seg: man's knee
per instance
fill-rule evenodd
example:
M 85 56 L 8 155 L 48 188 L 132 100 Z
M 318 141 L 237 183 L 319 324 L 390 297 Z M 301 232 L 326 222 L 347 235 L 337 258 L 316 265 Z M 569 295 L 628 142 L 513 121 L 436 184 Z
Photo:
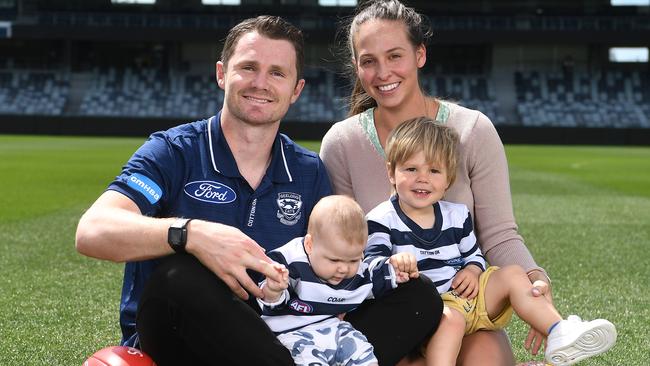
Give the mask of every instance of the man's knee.
M 436 324 L 439 322 L 443 309 L 443 302 L 435 286 L 431 280 L 423 276 L 419 278 L 414 279 L 404 284 L 400 285 L 400 292 L 399 296 L 405 301 L 409 303 L 411 308 L 417 312 L 421 312 L 423 317 L 426 318 L 422 320 L 430 324 Z
M 249 313 L 256 314 L 248 305 L 241 302 L 230 290 L 225 283 L 203 265 L 193 256 L 182 254 L 175 254 L 163 259 L 146 283 L 143 293 L 139 301 L 136 324 L 146 319 L 154 320 L 160 318 L 167 319 L 173 325 L 179 327 L 186 327 L 192 324 L 222 323 L 237 315 L 245 316 Z

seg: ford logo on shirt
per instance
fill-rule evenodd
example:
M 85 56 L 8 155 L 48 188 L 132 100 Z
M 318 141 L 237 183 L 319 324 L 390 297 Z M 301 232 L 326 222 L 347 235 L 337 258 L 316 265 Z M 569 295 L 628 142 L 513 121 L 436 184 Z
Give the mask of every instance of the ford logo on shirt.
M 216 204 L 224 204 L 234 202 L 237 196 L 234 190 L 228 186 L 221 183 L 210 181 L 196 181 L 185 184 L 184 191 L 190 197 L 200 201 Z

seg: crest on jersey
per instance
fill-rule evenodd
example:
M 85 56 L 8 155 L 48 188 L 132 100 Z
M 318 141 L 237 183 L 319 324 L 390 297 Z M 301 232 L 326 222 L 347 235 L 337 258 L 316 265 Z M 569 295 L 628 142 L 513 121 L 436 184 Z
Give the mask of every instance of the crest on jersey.
M 301 211 L 302 203 L 301 196 L 298 194 L 290 192 L 283 192 L 278 194 L 276 201 L 278 205 L 277 217 L 280 221 L 282 223 L 289 226 L 294 225 L 300 220 L 301 216 Z

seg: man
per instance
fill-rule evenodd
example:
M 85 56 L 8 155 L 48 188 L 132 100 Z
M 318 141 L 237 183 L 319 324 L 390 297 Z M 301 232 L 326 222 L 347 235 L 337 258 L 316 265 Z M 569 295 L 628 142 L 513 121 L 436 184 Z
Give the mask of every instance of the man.
M 231 30 L 225 42 L 221 61 L 217 64 L 217 83 L 225 92 L 225 101 L 222 111 L 210 119 L 180 126 L 152 136 L 132 157 L 123 171 L 79 221 L 76 244 L 79 251 L 89 256 L 117 261 L 127 261 L 120 311 L 124 345 L 141 345 L 160 364 L 189 364 L 188 355 L 197 355 L 202 361 L 221 356 L 210 344 L 216 339 L 242 363 L 249 356 L 267 357 L 264 345 L 268 344 L 272 355 L 286 356 L 276 364 L 292 364 L 290 356 L 282 345 L 273 343 L 274 337 L 261 320 L 241 301 L 233 301 L 233 293 L 242 299 L 263 294 L 246 273 L 248 268 L 274 277 L 258 261 L 268 260 L 264 252 L 305 233 L 308 215 L 317 200 L 330 193 L 329 181 L 322 163 L 315 154 L 301 148 L 284 136 L 278 134 L 280 120 L 302 92 L 303 42 L 301 32 L 278 17 L 260 17 L 245 21 Z M 173 266 L 184 265 L 192 270 L 192 283 L 169 289 L 159 285 L 164 282 L 154 277 L 145 291 L 145 283 L 158 263 L 150 260 L 175 253 L 168 241 L 179 251 L 190 253 L 163 265 Z M 248 330 L 238 338 L 226 320 L 247 318 L 267 332 Z M 255 345 L 255 351 L 239 354 L 228 344 L 243 340 Z M 185 296 L 192 296 L 192 301 L 176 306 L 164 303 L 160 298 Z M 167 330 L 159 312 L 170 312 L 182 319 L 168 319 Z M 193 333 L 187 336 L 199 350 L 185 348 L 184 332 Z M 136 334 L 136 309 L 144 290 L 145 295 L 138 317 Z M 191 322 L 184 311 L 193 312 L 200 321 Z M 221 292 L 208 299 L 205 291 Z M 191 222 L 179 221 L 178 217 L 193 218 Z M 204 266 L 195 265 L 193 258 L 197 258 Z M 275 364 L 265 357 L 264 364 Z M 218 276 L 204 276 L 211 271 Z M 199 288 L 193 293 L 190 284 Z
M 294 365 L 291 356 L 259 317 L 254 298 L 264 296 L 249 275 L 249 269 L 275 279 L 279 274 L 260 262 L 270 259 L 263 253 L 306 233 L 308 215 L 318 200 L 331 193 L 328 176 L 317 155 L 296 145 L 287 137 L 278 133 L 279 123 L 303 89 L 303 39 L 300 31 L 279 17 L 262 16 L 239 23 L 228 34 L 216 69 L 218 85 L 226 92 L 223 108 L 216 116 L 156 133 L 133 155 L 121 173 L 83 216 L 78 225 L 76 243 L 79 252 L 96 258 L 126 262 L 120 314 L 124 345 L 138 346 L 151 355 L 159 366 L 220 364 L 235 365 Z M 363 320 L 376 326 L 378 314 L 368 311 L 374 317 Z M 429 293 L 430 289 L 423 289 L 416 295 Z

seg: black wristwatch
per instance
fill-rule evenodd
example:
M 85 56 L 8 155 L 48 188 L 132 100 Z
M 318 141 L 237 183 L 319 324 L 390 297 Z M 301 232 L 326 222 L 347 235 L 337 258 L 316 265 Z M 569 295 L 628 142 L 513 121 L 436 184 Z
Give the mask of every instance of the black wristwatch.
M 185 248 L 187 243 L 187 224 L 193 219 L 185 218 L 179 218 L 169 227 L 168 232 L 168 243 L 175 252 L 180 253 L 184 253 L 186 252 Z

